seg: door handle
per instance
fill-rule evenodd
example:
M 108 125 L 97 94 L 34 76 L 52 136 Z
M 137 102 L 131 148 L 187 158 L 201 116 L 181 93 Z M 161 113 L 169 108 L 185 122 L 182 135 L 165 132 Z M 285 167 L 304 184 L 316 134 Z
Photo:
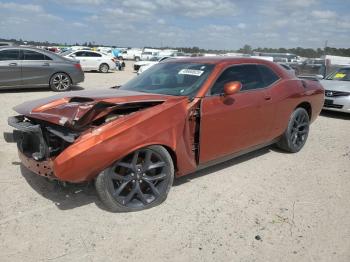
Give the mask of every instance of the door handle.
M 266 96 L 265 99 L 266 100 L 268 101 L 272 99 L 271 98 L 270 96 Z
M 42 67 L 43 66 L 50 66 L 50 64 L 48 63 L 43 63 Z
M 10 67 L 14 67 L 18 65 L 17 63 L 10 63 L 9 65 Z

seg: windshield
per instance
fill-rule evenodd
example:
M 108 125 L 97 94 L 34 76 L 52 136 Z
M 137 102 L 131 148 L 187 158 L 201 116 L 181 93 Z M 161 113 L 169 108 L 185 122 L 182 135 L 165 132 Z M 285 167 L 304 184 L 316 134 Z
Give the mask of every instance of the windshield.
M 125 90 L 130 90 L 149 93 L 164 94 L 169 95 L 194 97 L 215 66 L 211 64 L 204 64 L 180 62 L 174 63 L 160 63 L 153 66 L 141 74 L 119 88 Z
M 350 81 L 350 68 L 342 68 L 333 72 L 325 78 L 328 80 L 348 81 Z

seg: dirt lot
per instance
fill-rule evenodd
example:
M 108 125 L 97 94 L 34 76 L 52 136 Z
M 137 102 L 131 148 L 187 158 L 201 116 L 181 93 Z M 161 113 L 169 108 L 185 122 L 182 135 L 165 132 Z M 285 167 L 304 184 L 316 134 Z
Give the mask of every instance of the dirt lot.
M 93 186 L 71 186 L 63 188 L 31 173 L 20 165 L 14 144 L 6 144 L 1 135 L 0 144 L 0 261 L 186 261 L 350 261 L 350 116 L 333 113 L 323 113 L 312 126 L 310 136 L 304 149 L 299 154 L 286 154 L 270 147 L 201 171 L 176 181 L 166 202 L 160 206 L 143 212 L 116 214 L 106 211 L 96 196 Z M 7 125 L 7 117 L 14 114 L 11 107 L 26 100 L 49 96 L 55 93 L 42 90 L 1 91 L 0 131 L 11 130 Z M 104 89 L 124 82 L 134 76 L 129 63 L 125 72 L 116 72 L 107 74 L 86 73 L 86 80 L 79 89 Z

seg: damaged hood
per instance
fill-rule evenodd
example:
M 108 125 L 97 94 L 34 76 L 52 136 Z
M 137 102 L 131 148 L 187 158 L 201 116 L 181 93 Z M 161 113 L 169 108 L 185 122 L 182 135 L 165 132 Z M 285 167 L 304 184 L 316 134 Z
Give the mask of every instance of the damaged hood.
M 130 91 L 122 90 L 105 90 L 101 91 L 98 90 L 94 91 L 73 91 L 46 98 L 26 102 L 12 108 L 18 113 L 27 117 L 43 120 L 55 124 L 68 127 L 77 130 L 81 129 L 93 121 L 119 108 L 124 109 L 132 109 L 152 107 L 170 100 L 184 99 L 187 97 L 182 97 L 154 94 Z

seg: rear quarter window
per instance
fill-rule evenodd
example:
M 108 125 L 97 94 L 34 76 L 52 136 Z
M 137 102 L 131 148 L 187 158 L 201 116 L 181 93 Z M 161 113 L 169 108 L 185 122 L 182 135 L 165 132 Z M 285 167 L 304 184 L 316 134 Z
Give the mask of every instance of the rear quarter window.
M 264 85 L 265 87 L 269 86 L 275 82 L 279 80 L 279 76 L 271 69 L 267 66 L 263 65 L 257 65 L 258 68 L 260 72 L 262 78 L 264 82 Z

